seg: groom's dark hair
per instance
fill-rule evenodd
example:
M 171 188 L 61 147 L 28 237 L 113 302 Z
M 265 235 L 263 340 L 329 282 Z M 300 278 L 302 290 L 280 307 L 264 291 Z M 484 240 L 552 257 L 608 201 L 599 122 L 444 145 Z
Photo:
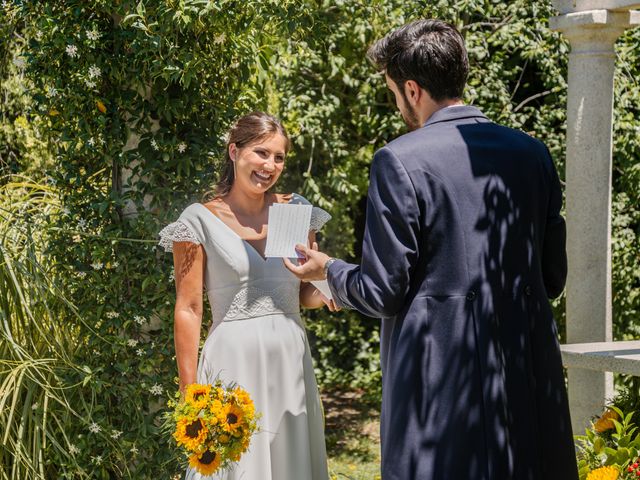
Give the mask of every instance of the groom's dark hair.
M 366 54 L 379 71 L 384 71 L 398 86 L 403 93 L 404 81 L 414 80 L 437 101 L 462 97 L 469 69 L 468 59 L 463 37 L 455 27 L 443 21 L 432 19 L 411 22 L 388 34 L 373 44 Z

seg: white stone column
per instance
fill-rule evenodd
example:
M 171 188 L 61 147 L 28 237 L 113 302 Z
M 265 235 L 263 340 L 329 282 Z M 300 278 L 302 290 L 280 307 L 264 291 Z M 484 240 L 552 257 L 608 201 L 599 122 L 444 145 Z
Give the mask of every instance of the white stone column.
M 611 190 L 612 156 L 613 82 L 615 61 L 614 42 L 632 23 L 632 12 L 613 12 L 606 10 L 592 10 L 565 14 L 551 19 L 551 28 L 562 32 L 570 42 L 571 50 L 569 57 L 566 155 L 566 184 L 567 246 L 569 269 L 567 284 L 567 343 L 601 342 L 612 340 L 611 261 Z M 601 413 L 604 402 L 613 395 L 613 374 L 574 368 L 568 371 L 569 398 L 574 434 L 582 434 L 592 416 Z

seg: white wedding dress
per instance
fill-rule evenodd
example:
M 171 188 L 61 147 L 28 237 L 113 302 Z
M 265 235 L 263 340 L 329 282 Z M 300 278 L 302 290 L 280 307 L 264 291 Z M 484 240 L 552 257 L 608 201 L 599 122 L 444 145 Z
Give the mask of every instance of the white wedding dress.
M 248 391 L 262 416 L 259 422 L 260 431 L 254 435 L 248 450 L 233 470 L 205 477 L 188 468 L 186 480 L 214 479 L 228 480 L 328 480 L 328 473 L 324 432 L 324 419 L 306 333 L 299 312 L 300 281 L 288 271 L 280 258 L 264 258 L 247 242 L 202 204 L 196 203 L 186 208 L 177 221 L 160 231 L 160 245 L 170 252 L 173 241 L 186 241 L 203 245 L 206 254 L 205 289 L 211 306 L 213 321 L 199 359 L 197 383 L 211 383 L 218 377 L 224 382 L 235 382 Z M 330 217 L 324 210 L 313 207 L 312 229 L 318 230 Z M 294 194 L 290 203 L 309 203 L 303 197 Z

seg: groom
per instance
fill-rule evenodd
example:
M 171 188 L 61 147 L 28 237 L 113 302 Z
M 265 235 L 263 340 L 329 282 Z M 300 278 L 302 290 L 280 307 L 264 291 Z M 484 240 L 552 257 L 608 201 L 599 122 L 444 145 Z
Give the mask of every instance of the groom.
M 578 477 L 557 333 L 548 300 L 561 294 L 566 278 L 565 225 L 561 214 L 562 194 L 555 167 L 544 144 L 520 132 L 493 123 L 478 109 L 461 102 L 469 66 L 463 39 L 454 27 L 439 20 L 421 20 L 406 25 L 373 44 L 367 55 L 381 71 L 411 132 L 398 138 L 376 152 L 371 168 L 361 265 L 352 265 L 299 245 L 307 261 L 299 267 L 287 261 L 287 267 L 302 280 L 327 279 L 336 303 L 382 319 L 381 359 L 383 375 L 382 426 L 382 480 L 574 480 Z

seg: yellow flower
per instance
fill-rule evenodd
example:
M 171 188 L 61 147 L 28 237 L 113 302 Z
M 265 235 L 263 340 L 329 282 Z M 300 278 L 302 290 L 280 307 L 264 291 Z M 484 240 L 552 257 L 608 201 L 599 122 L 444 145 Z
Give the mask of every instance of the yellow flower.
M 619 472 L 618 469 L 612 466 L 605 466 L 592 471 L 587 476 L 586 480 L 617 480 L 619 476 Z
M 220 422 L 224 421 L 225 417 L 224 410 L 224 406 L 222 402 L 217 399 L 213 399 L 209 405 L 209 410 L 214 417 Z
M 245 421 L 249 422 L 254 419 L 255 413 L 255 407 L 253 401 L 249 395 L 246 391 L 238 387 L 233 392 L 238 404 L 242 409 L 245 417 Z
M 102 101 L 98 100 L 95 101 L 97 102 L 95 102 L 98 109 L 101 113 L 106 113 L 107 109 L 105 105 Z
M 232 434 L 236 432 L 242 425 L 244 417 L 244 413 L 242 409 L 238 405 L 232 404 L 226 404 L 223 409 L 224 420 L 222 424 L 224 431 Z
M 202 475 L 211 475 L 219 468 L 221 461 L 220 455 L 216 452 L 207 449 L 205 452 L 200 455 L 196 454 L 192 455 L 189 459 L 189 465 Z
M 199 410 L 200 409 L 205 408 L 208 402 L 209 394 L 211 389 L 211 385 L 192 384 L 187 386 L 185 398 L 186 403 L 190 405 Z
M 249 405 L 253 406 L 253 402 L 251 398 L 247 392 L 241 388 L 240 387 L 236 387 L 233 392 L 236 398 L 240 404 L 245 405 Z
M 48 111 L 49 116 L 55 116 L 59 115 L 60 112 L 54 108 L 53 108 Z
M 183 418 L 177 421 L 176 430 L 174 433 L 174 437 L 179 445 L 182 444 L 189 450 L 193 451 L 197 451 L 199 447 L 206 438 L 208 431 L 201 419 L 197 418 L 196 419 L 190 418 Z
M 216 387 L 215 390 L 215 395 L 219 400 L 223 400 L 224 398 L 224 389 L 220 387 Z
M 597 420 L 594 424 L 593 428 L 596 432 L 601 433 L 614 428 L 614 424 L 612 419 L 619 420 L 619 414 L 613 410 L 607 409 Z

